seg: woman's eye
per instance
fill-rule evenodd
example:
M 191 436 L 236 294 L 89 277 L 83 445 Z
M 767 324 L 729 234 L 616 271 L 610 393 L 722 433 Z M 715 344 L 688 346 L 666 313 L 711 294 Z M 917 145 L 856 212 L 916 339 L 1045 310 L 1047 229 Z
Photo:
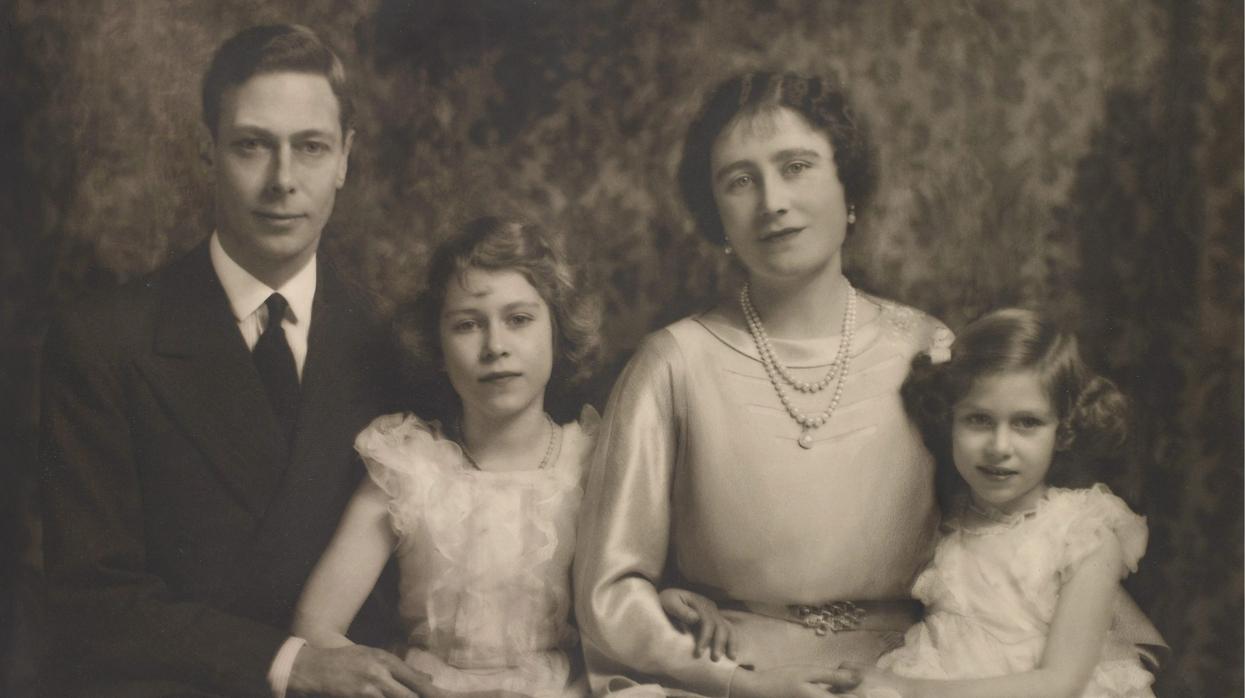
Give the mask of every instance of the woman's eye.
M 514 315 L 509 320 L 512 326 L 520 327 L 528 325 L 534 321 L 534 317 L 527 315 Z
M 1021 417 L 1014 420 L 1015 427 L 1025 430 L 1030 430 L 1039 428 L 1044 424 L 1043 420 L 1035 417 Z
M 263 141 L 253 138 L 248 138 L 235 142 L 235 147 L 239 150 L 245 153 L 251 153 L 260 150 L 264 145 Z
M 743 174 L 744 175 L 739 175 L 730 179 L 728 183 L 728 188 L 734 190 L 743 188 L 749 186 L 753 183 L 753 179 L 751 175 Z
M 310 155 L 319 155 L 325 153 L 329 150 L 329 146 L 324 143 L 313 141 L 304 142 L 300 147 L 304 152 Z
M 479 323 L 473 320 L 462 320 L 452 324 L 451 329 L 455 332 L 461 333 L 473 331 L 479 327 Z
M 788 175 L 797 175 L 810 168 L 811 166 L 809 163 L 801 161 L 794 161 L 787 164 L 784 169 L 784 173 Z

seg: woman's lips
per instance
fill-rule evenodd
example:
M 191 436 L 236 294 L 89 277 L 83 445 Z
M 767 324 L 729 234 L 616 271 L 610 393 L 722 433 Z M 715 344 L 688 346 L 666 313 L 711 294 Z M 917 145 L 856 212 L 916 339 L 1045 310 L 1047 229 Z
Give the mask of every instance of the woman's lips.
M 778 230 L 770 231 L 766 233 L 761 237 L 761 241 L 765 243 L 783 240 L 793 236 L 803 231 L 804 227 L 789 227 Z
M 481 376 L 477 381 L 488 384 L 497 384 L 507 382 L 509 379 L 516 378 L 522 375 L 520 372 L 492 372 Z

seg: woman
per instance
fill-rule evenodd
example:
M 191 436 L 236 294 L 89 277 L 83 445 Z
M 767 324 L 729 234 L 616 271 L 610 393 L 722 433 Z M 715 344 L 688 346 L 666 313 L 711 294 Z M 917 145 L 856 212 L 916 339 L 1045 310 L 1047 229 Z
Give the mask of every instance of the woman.
M 945 352 L 952 335 L 941 323 L 920 312 L 855 290 L 842 273 L 841 249 L 871 191 L 870 151 L 865 133 L 840 92 L 824 79 L 765 73 L 735 77 L 716 88 L 688 132 L 680 170 L 681 190 L 702 234 L 738 261 L 748 278 L 737 297 L 703 314 L 681 320 L 647 338 L 620 377 L 606 411 L 585 497 L 575 572 L 577 614 L 594 694 L 619 692 L 655 682 L 672 695 L 739 696 L 825 695 L 845 677 L 831 670 L 844 659 L 871 664 L 916 620 L 917 607 L 907 596 L 913 576 L 928 556 L 936 519 L 932 460 L 905 415 L 897 391 L 917 351 Z M 725 609 L 736 635 L 735 660 L 693 654 L 693 638 L 676 630 L 660 607 L 657 592 L 665 586 L 683 586 L 707 595 Z

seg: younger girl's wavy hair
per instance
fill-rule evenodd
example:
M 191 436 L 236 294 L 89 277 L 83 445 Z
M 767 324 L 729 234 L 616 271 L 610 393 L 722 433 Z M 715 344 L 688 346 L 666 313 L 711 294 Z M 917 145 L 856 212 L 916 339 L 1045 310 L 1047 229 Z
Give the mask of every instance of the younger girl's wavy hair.
M 950 360 L 936 364 L 925 351 L 913 358 L 910 374 L 900 389 L 905 409 L 917 425 L 926 444 L 938 463 L 939 498 L 946 506 L 952 493 L 963 487 L 951 459 L 952 410 L 980 377 L 1015 371 L 1034 371 L 1038 375 L 1059 420 L 1054 458 L 1047 479 L 1052 485 L 1083 486 L 1093 481 L 1092 474 L 1084 472 L 1093 461 L 1117 451 L 1127 438 L 1128 402 L 1111 381 L 1093 372 L 1082 360 L 1075 337 L 1036 311 L 1012 308 L 994 311 L 969 324 L 952 344 Z
M 554 338 L 552 375 L 546 388 L 546 408 L 558 422 L 575 418 L 581 405 L 579 390 L 596 369 L 601 357 L 601 305 L 597 296 L 588 290 L 568 260 L 560 241 L 536 224 L 498 217 L 482 217 L 465 224 L 436 248 L 429 265 L 426 288 L 413 302 L 400 311 L 399 324 L 404 327 L 403 341 L 413 355 L 418 373 L 422 374 L 420 404 L 429 417 L 447 420 L 455 418 L 461 405 L 442 369 L 444 361 L 440 339 L 440 321 L 449 283 L 472 269 L 492 271 L 512 270 L 521 274 L 538 292 L 551 311 Z

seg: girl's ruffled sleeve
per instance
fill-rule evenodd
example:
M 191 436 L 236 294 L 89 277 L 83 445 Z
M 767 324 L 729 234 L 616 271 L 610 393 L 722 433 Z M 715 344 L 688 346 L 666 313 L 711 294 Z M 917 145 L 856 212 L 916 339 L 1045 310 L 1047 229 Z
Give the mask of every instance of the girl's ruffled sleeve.
M 430 427 L 412 413 L 385 415 L 377 418 L 356 437 L 355 450 L 360 456 L 372 481 L 380 487 L 388 497 L 391 522 L 396 533 L 401 537 L 408 527 L 402 513 L 418 510 L 407 505 L 418 496 L 418 488 L 427 486 L 426 478 L 419 477 L 420 464 L 435 456 L 429 451 L 436 448 L 437 444 Z
M 1061 580 L 1066 581 L 1083 560 L 1101 547 L 1107 536 L 1113 536 L 1118 540 L 1122 553 L 1122 559 L 1127 571 L 1121 569 L 1121 576 L 1137 571 L 1138 563 L 1144 554 L 1148 538 L 1148 529 L 1145 518 L 1136 514 L 1104 485 L 1098 483 L 1089 489 L 1068 491 L 1066 503 L 1070 509 L 1067 528 L 1063 538 L 1063 553 L 1059 568 Z

